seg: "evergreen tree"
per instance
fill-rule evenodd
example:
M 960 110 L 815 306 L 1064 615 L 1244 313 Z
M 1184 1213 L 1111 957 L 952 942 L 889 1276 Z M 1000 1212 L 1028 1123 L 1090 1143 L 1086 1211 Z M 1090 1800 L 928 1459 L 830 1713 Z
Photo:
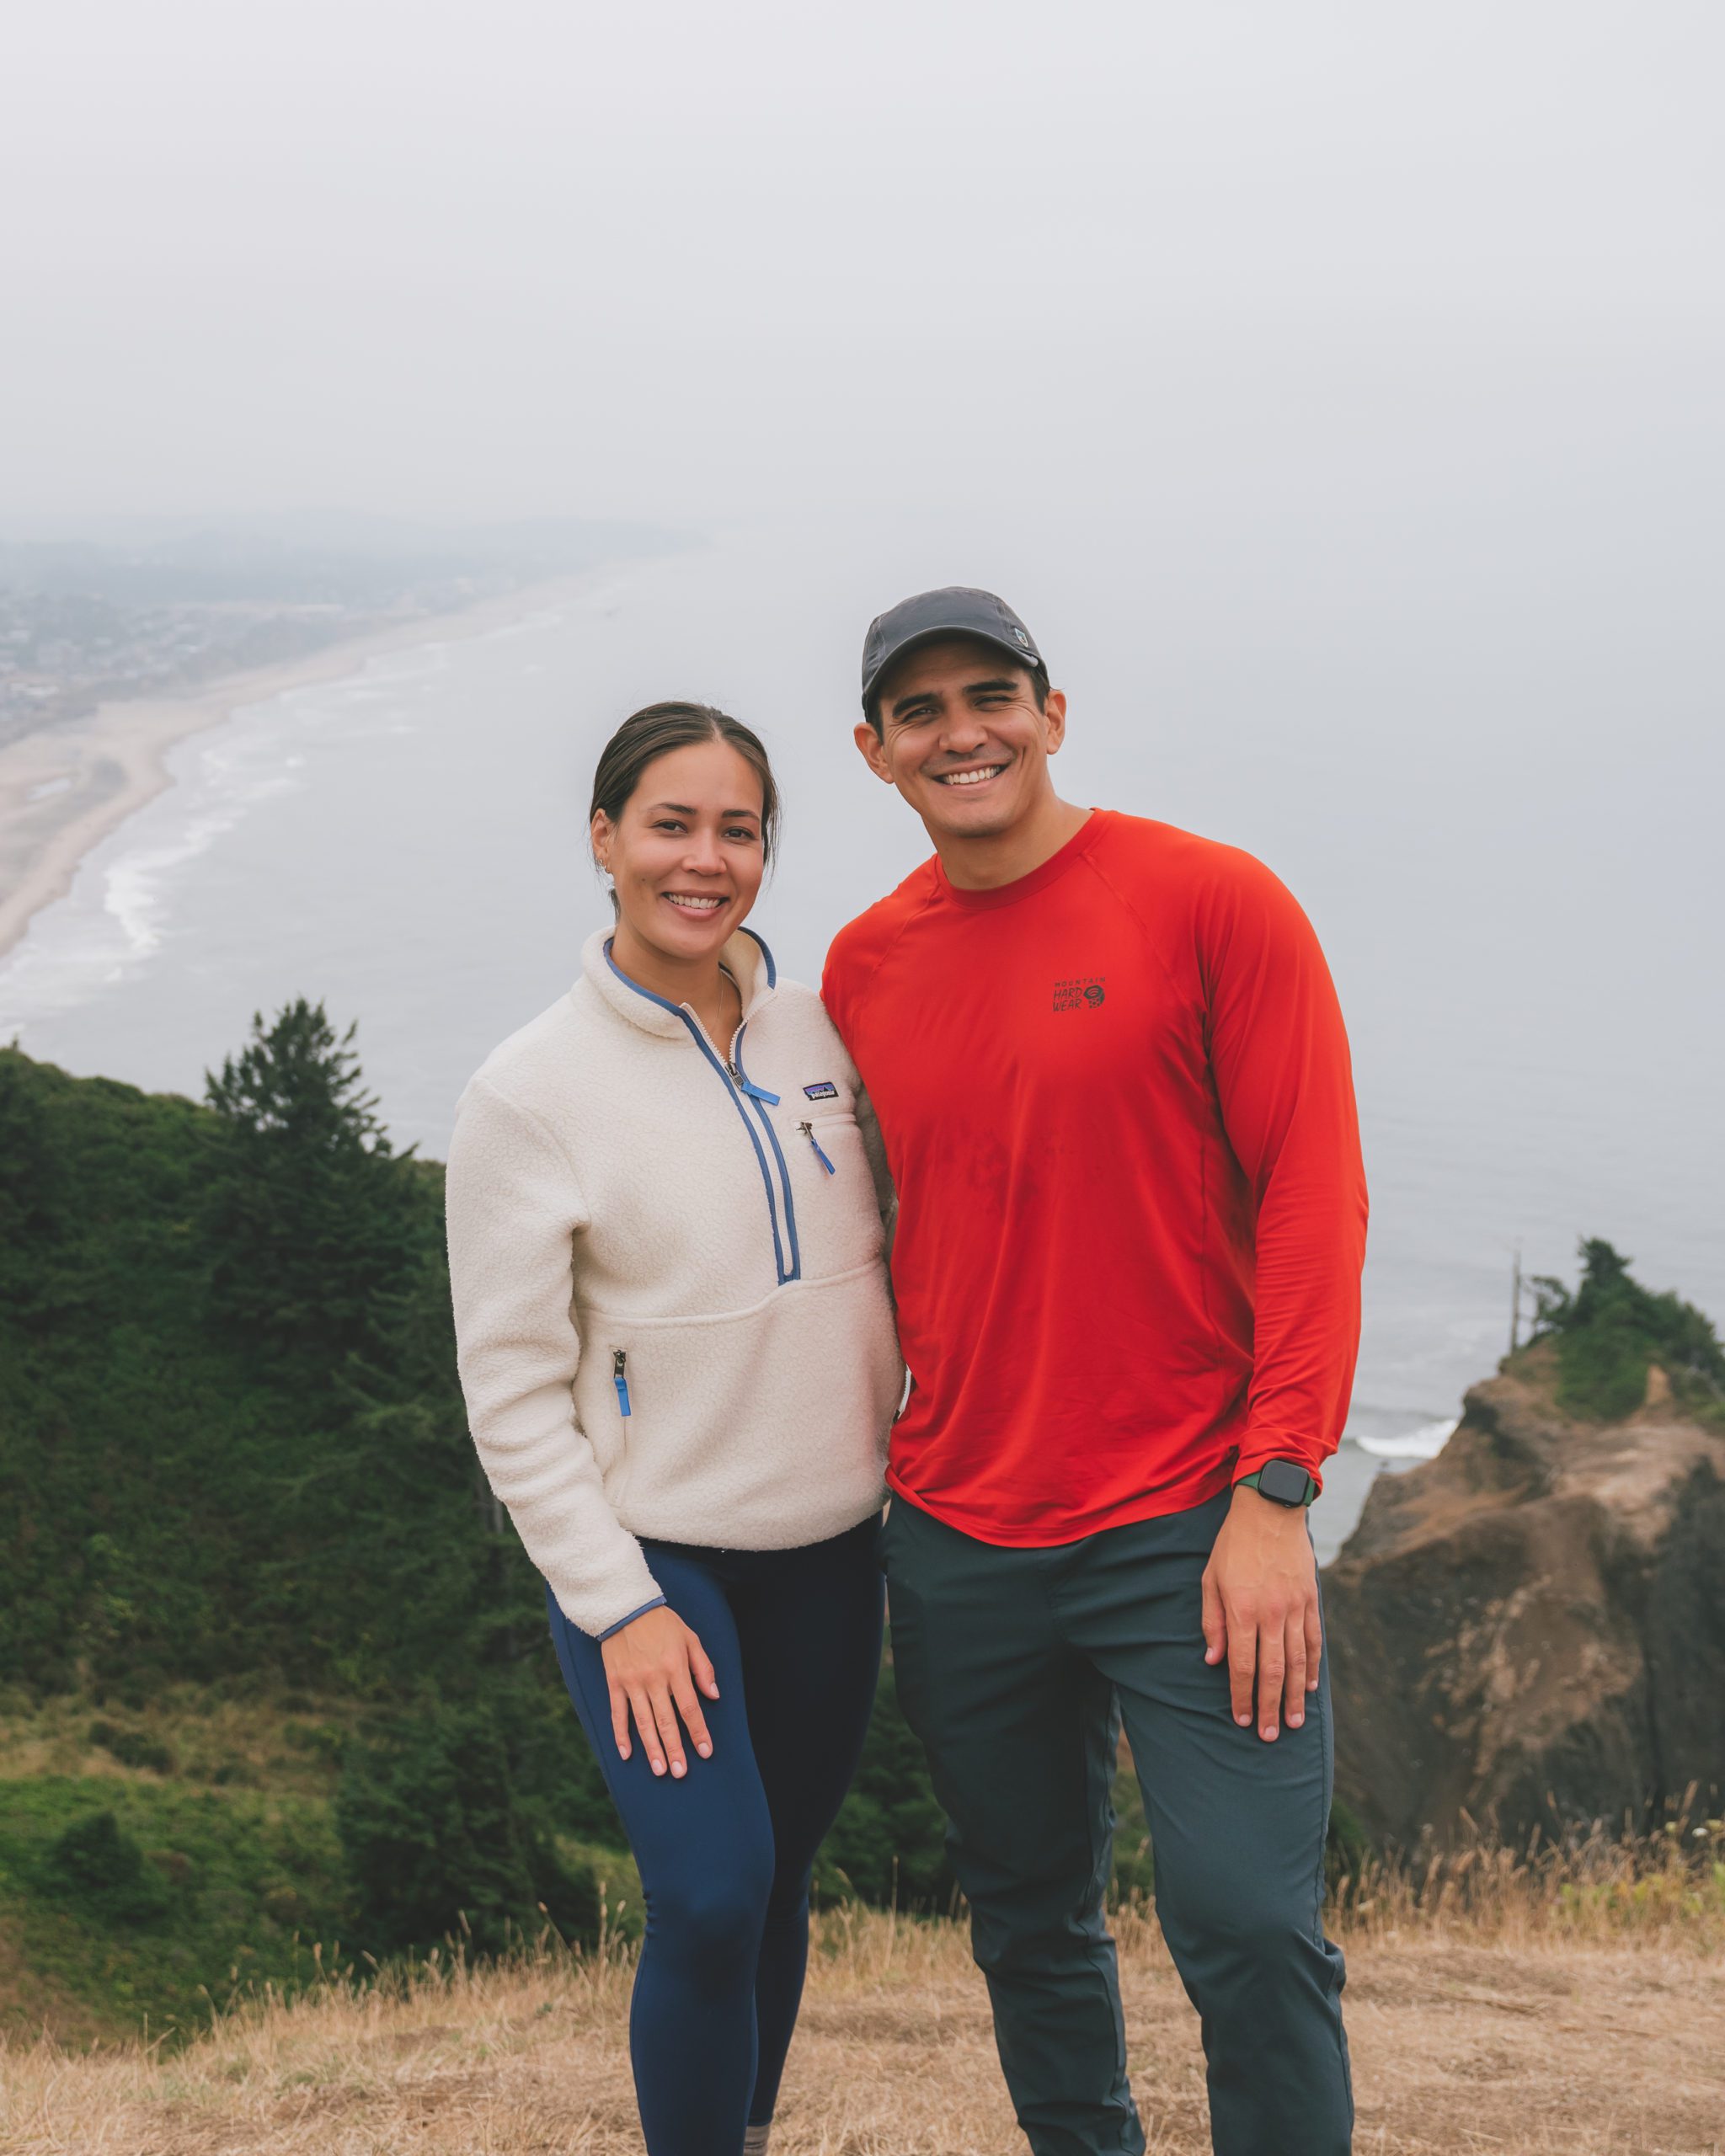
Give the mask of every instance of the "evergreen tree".
M 462 1927 L 482 1952 L 499 1951 L 510 1929 L 532 1935 L 547 1916 L 565 1936 L 590 1937 L 597 1921 L 597 1898 L 590 1877 L 570 1875 L 555 1854 L 550 1838 L 521 1805 L 501 1732 L 489 1711 L 429 1705 L 424 1711 L 398 1721 L 349 1753 L 336 1801 L 336 1820 L 349 1869 L 352 1903 L 366 1945 L 376 1954 L 430 1945 Z
M 14 1047 L 0 1050 L 0 1297 L 12 1318 L 38 1330 L 49 1319 L 56 1303 L 61 1251 L 56 1162 L 47 1122 L 29 1075 L 32 1067 Z
M 206 1077 L 206 1098 L 221 1122 L 212 1166 L 211 1225 L 215 1250 L 211 1289 L 216 1316 L 256 1345 L 337 1369 L 351 1353 L 378 1353 L 404 1307 L 425 1249 L 424 1224 L 413 1203 L 411 1160 L 394 1153 L 360 1075 L 352 1027 L 338 1037 L 322 1006 L 298 999 L 268 1025 L 256 1014 L 247 1048 Z

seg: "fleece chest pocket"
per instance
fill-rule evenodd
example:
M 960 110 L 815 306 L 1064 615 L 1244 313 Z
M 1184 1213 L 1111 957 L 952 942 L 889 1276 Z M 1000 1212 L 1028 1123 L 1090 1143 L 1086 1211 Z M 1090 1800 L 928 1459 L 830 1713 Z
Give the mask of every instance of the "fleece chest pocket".
M 797 1126 L 798 1132 L 808 1142 L 820 1166 L 827 1176 L 831 1177 L 837 1172 L 835 1164 L 825 1148 L 822 1145 L 815 1128 L 815 1118 L 803 1119 Z M 835 1118 L 826 1118 L 830 1122 Z
M 879 1254 L 880 1244 L 879 1208 L 871 1171 L 855 1114 L 841 1111 L 793 1116 L 788 1139 L 796 1167 L 798 1210 L 807 1257 L 814 1257 L 815 1269 L 821 1273 L 848 1269 Z
M 818 1171 L 821 1182 L 846 1181 L 858 1174 L 868 1175 L 868 1164 L 862 1150 L 860 1129 L 853 1113 L 830 1110 L 827 1113 L 811 1113 L 797 1118 L 794 1125 L 798 1145 Z

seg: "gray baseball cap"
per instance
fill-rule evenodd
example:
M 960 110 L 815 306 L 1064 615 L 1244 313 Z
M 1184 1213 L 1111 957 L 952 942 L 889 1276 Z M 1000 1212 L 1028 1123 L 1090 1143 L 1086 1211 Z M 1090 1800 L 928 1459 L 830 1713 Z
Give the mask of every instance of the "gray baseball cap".
M 1011 607 L 994 594 L 970 587 L 947 587 L 914 595 L 874 618 L 866 633 L 862 661 L 862 699 L 865 714 L 868 714 L 877 683 L 887 668 L 914 646 L 942 636 L 965 635 L 998 647 L 1017 663 L 1047 675 L 1044 660 L 1027 627 Z

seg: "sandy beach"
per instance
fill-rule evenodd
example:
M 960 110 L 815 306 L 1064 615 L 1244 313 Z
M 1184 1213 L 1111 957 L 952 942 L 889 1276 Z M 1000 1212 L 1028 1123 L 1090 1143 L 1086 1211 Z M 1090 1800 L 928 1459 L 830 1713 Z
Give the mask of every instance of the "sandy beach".
M 179 741 L 221 723 L 238 710 L 301 687 L 344 679 L 385 653 L 483 633 L 574 593 L 591 571 L 541 581 L 450 614 L 421 616 L 390 624 L 289 662 L 227 675 L 182 693 L 108 702 L 81 718 L 52 725 L 0 746 L 0 958 L 19 943 L 35 915 L 67 893 L 80 862 L 98 843 L 172 783 L 167 754 Z

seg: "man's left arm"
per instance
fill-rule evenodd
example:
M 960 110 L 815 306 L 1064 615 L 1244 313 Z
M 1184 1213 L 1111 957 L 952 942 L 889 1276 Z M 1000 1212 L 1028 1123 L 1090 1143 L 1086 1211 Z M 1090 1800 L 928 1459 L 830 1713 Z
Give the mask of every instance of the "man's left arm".
M 1197 920 L 1205 984 L 1210 1058 L 1226 1132 L 1251 1187 L 1255 1214 L 1254 1353 L 1246 1430 L 1234 1468 L 1235 1495 L 1204 1580 L 1204 1618 L 1209 1660 L 1227 1658 L 1236 1721 L 1251 1726 L 1255 1690 L 1259 1736 L 1274 1742 L 1282 1721 L 1300 1726 L 1306 1694 L 1316 1688 L 1322 1646 L 1316 1567 L 1302 1506 L 1283 1507 L 1242 1481 L 1274 1461 L 1288 1461 L 1320 1483 L 1323 1462 L 1340 1440 L 1357 1353 L 1367 1204 L 1347 1038 L 1333 985 L 1314 931 L 1291 894 L 1259 863 L 1236 855 Z

